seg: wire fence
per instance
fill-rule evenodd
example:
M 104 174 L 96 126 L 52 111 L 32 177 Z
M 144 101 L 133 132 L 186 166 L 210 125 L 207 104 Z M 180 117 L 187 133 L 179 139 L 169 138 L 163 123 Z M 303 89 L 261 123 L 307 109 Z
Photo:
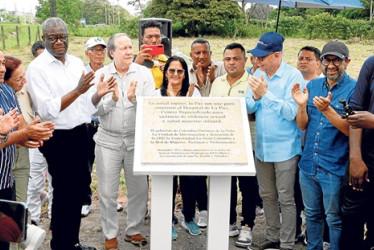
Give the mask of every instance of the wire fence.
M 42 38 L 41 31 L 41 26 L 36 24 L 25 25 L 9 24 L 2 24 L 0 28 L 0 37 L 2 48 L 5 51 L 12 48 L 20 48 L 24 46 L 29 45 L 39 40 Z

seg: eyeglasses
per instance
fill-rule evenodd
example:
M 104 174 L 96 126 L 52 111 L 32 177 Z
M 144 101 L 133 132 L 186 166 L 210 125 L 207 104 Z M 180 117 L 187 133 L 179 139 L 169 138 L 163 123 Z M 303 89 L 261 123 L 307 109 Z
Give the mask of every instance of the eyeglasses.
M 337 67 L 341 65 L 343 61 L 343 59 L 337 57 L 333 59 L 325 58 L 322 59 L 321 63 L 323 66 L 327 66 L 331 63 L 330 62 L 334 63 L 332 64 Z
M 176 72 L 178 75 L 182 75 L 185 71 L 184 69 L 180 69 L 168 68 L 168 70 L 167 70 L 170 74 L 174 75 Z
M 100 49 L 95 48 L 91 49 L 88 49 L 91 51 L 96 54 L 98 54 L 105 53 L 105 49 Z
M 68 39 L 68 35 L 58 35 L 54 36 L 52 35 L 48 35 L 50 36 L 46 36 L 46 39 L 54 43 L 58 41 L 56 40 L 60 40 L 62 42 L 66 42 Z
M 267 55 L 262 57 L 256 57 L 256 61 L 257 59 L 262 62 L 265 58 L 277 52 L 272 52 Z

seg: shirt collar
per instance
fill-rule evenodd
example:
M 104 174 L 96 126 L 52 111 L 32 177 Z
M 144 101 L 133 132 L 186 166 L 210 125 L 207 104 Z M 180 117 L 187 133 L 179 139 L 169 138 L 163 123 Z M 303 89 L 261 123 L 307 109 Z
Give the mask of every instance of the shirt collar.
M 285 72 L 286 67 L 286 63 L 282 60 L 282 61 L 278 69 L 274 75 L 275 76 L 279 76 L 277 77 L 281 78 Z
M 115 69 L 114 61 L 108 65 L 109 69 L 108 68 L 109 73 L 114 74 L 118 73 L 117 72 L 116 67 Z M 131 63 L 127 72 L 126 71 L 126 75 L 130 73 L 132 73 L 136 72 L 135 66 L 134 64 L 136 63 Z
M 349 75 L 345 72 L 347 71 L 345 71 L 342 77 L 334 86 L 337 86 L 335 87 L 339 88 L 343 85 L 346 80 L 348 76 Z
M 332 88 L 340 88 L 344 83 L 348 77 L 348 75 L 346 71 L 345 71 L 341 79 L 334 85 L 333 86 Z M 324 80 L 325 85 L 329 90 L 330 88 L 327 82 L 327 78 L 325 76 L 325 82 Z
M 91 66 L 89 62 L 86 67 L 86 71 L 89 72 L 93 71 L 92 67 Z
M 247 71 L 245 70 L 241 78 L 239 79 L 232 85 L 230 86 L 234 86 L 239 84 L 244 81 L 248 81 L 249 75 Z M 228 84 L 227 77 L 228 76 L 226 72 L 226 76 L 221 78 L 221 80 L 227 82 Z
M 24 87 L 19 91 L 18 90 L 17 94 L 22 94 L 22 95 L 26 93 L 25 87 Z
M 50 53 L 47 49 L 45 49 L 47 61 L 49 63 L 56 62 L 60 62 L 61 64 L 61 61 L 60 61 L 51 54 Z M 67 52 L 65 55 L 65 65 L 69 63 L 70 61 L 68 55 L 67 57 Z
M 275 73 L 271 78 L 269 78 L 266 72 L 261 70 L 258 68 L 255 72 L 258 70 L 259 72 L 263 72 L 263 73 L 265 77 L 265 78 L 270 80 L 271 79 L 275 76 L 278 76 L 276 77 L 281 78 L 284 74 L 286 70 L 286 63 L 282 60 L 280 65 L 276 72 Z

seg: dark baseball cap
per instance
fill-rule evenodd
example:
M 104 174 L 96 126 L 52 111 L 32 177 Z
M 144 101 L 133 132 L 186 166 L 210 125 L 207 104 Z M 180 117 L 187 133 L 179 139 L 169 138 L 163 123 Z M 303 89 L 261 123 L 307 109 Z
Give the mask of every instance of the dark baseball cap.
M 331 41 L 329 42 L 323 47 L 320 59 L 322 59 L 326 56 L 329 55 L 333 55 L 338 57 L 344 60 L 348 59 L 349 55 L 349 50 L 347 46 L 342 42 L 335 40 L 336 41 Z
M 251 50 L 246 51 L 257 57 L 262 57 L 266 56 L 271 53 L 275 52 L 282 51 L 283 47 L 283 45 L 284 37 L 278 33 L 273 32 L 270 32 L 263 34 L 260 38 L 255 48 Z

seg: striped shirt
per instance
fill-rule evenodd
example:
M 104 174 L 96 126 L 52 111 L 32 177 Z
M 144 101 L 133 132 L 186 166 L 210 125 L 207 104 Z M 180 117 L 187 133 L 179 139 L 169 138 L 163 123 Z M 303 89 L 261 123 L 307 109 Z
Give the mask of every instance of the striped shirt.
M 16 147 L 14 143 L 13 145 L 4 148 L 0 150 L 0 190 L 13 187 L 14 182 L 14 178 L 12 170 L 12 166 L 14 165 L 15 153 L 15 149 Z M 10 86 L 6 84 L 0 84 L 0 108 L 2 108 L 5 115 L 13 109 L 17 107 L 21 114 L 21 110 L 17 98 L 16 94 Z

